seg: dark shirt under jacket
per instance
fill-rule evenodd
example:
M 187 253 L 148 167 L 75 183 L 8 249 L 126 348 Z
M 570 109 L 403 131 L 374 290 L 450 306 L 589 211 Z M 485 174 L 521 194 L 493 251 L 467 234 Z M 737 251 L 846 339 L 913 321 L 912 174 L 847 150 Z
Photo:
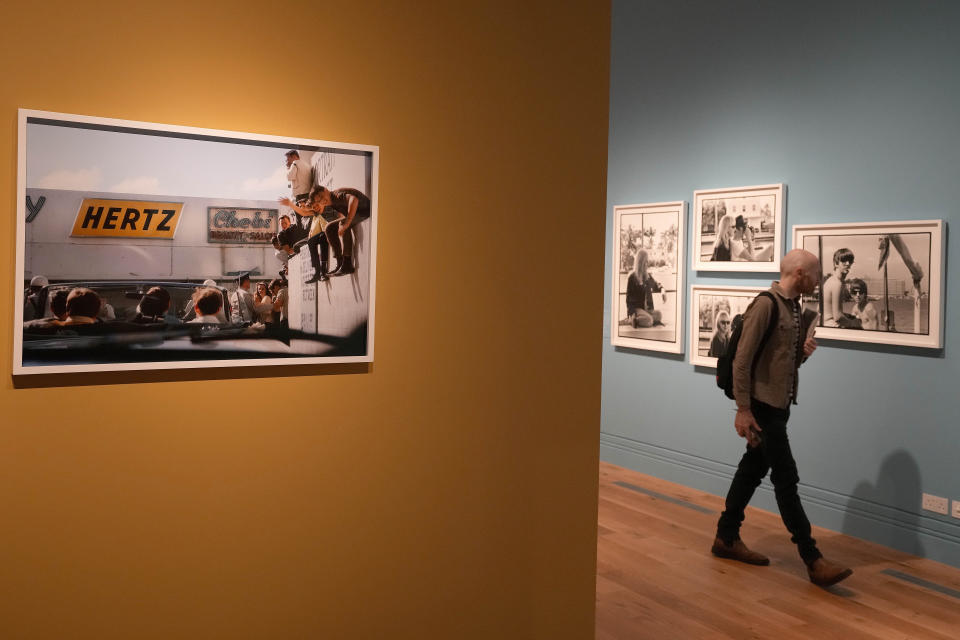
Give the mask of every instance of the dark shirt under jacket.
M 662 291 L 661 285 L 654 280 L 649 273 L 646 279 L 642 283 L 635 270 L 628 278 L 626 302 L 628 315 L 633 315 L 637 308 L 646 311 L 653 311 L 654 307 L 652 293 Z
M 307 231 L 297 224 L 291 224 L 287 229 L 283 229 L 277 234 L 278 240 L 281 246 L 286 245 L 293 247 L 297 242 L 307 237 Z
M 349 202 L 348 195 L 355 197 L 358 201 L 355 217 L 355 221 L 359 221 L 370 217 L 371 209 L 371 202 L 369 197 L 359 190 L 351 188 L 342 188 L 331 191 L 331 202 L 329 206 L 337 211 L 346 217 L 349 217 Z
M 785 409 L 796 402 L 798 386 L 798 368 L 805 358 L 802 350 L 807 324 L 806 319 L 801 320 L 801 311 L 798 299 L 787 298 L 778 282 L 774 282 L 769 290 L 774 296 L 775 302 L 764 296 L 758 296 L 744 313 L 742 331 L 733 365 L 733 388 L 738 408 L 750 408 L 752 398 L 778 409 Z M 777 325 L 771 333 L 768 341 L 753 366 L 755 356 L 770 323 L 773 305 L 778 305 L 778 316 Z
M 729 247 L 722 244 L 718 243 L 715 247 L 714 251 L 712 255 L 711 261 L 715 262 L 720 261 L 731 261 L 731 252 Z
M 719 334 L 713 336 L 708 353 L 708 357 L 722 357 L 726 351 L 729 341 L 728 339 L 725 339 Z

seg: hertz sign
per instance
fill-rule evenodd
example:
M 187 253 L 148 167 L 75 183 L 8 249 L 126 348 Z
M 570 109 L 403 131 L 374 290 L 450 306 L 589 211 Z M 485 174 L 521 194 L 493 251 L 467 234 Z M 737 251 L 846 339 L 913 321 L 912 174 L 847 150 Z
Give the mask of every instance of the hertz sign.
M 183 203 L 97 199 L 85 199 L 81 203 L 71 236 L 84 237 L 110 237 L 172 239 L 174 235 L 182 213 Z

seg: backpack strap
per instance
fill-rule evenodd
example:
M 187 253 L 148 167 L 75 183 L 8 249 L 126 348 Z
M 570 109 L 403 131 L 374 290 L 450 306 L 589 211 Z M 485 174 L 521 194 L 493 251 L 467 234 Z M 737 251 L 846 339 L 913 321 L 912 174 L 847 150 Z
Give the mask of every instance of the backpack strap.
M 777 302 L 773 294 L 768 291 L 762 291 L 757 297 L 763 296 L 769 298 L 773 306 L 768 326 L 758 347 L 754 357 L 753 365 L 754 369 L 763 351 L 777 324 L 779 314 L 779 310 Z

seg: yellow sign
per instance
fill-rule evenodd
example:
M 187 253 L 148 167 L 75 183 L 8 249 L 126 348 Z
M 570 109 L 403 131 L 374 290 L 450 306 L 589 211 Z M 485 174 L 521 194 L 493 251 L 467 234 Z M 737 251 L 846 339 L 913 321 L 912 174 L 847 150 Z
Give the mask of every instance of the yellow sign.
M 109 199 L 83 199 L 71 235 L 83 237 L 113 237 L 173 239 L 180 218 L 184 203 L 115 200 Z

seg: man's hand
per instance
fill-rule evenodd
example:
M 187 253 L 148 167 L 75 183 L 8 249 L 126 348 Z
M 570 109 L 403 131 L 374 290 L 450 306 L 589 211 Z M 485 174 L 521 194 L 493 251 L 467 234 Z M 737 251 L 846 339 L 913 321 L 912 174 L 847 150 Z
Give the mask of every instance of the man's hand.
M 806 339 L 803 346 L 803 352 L 805 357 L 808 358 L 811 356 L 818 346 L 815 338 L 811 337 Z
M 349 226 L 344 224 L 345 223 L 341 223 L 338 229 L 338 233 L 341 238 L 344 234 L 349 228 Z
M 277 202 L 282 205 L 292 208 L 294 203 L 292 202 L 290 198 L 286 197 L 281 197 L 277 199 Z
M 735 429 L 740 436 L 746 439 L 750 447 L 757 447 L 760 443 L 760 433 L 762 430 L 756 421 L 750 409 L 738 409 L 735 418 Z

